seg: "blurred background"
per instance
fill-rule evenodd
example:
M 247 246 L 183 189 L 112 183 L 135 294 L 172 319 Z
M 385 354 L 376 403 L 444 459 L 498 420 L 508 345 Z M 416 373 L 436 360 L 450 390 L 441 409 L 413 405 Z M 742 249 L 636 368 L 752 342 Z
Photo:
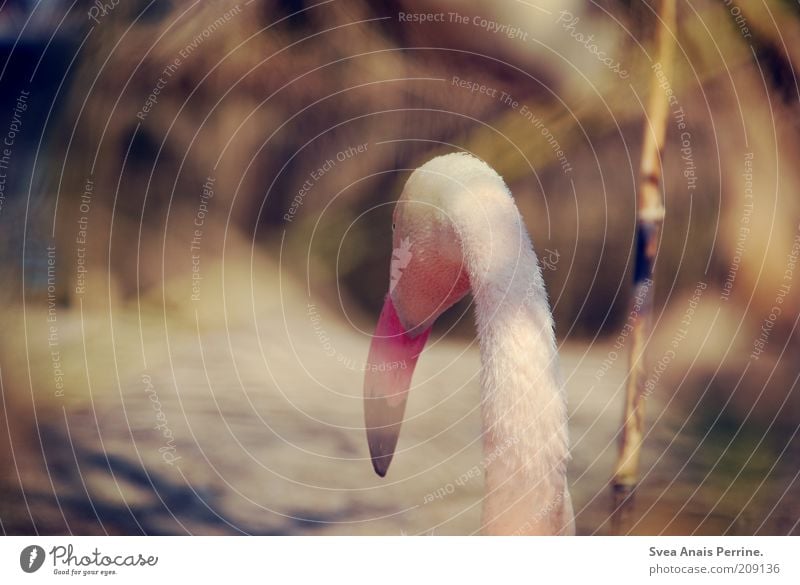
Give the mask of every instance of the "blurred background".
M 5 534 L 470 534 L 479 530 L 483 479 L 456 480 L 480 462 L 479 361 L 469 298 L 450 310 L 434 329 L 434 341 L 421 357 L 397 454 L 386 480 L 372 473 L 363 429 L 361 388 L 369 338 L 388 287 L 392 208 L 410 171 L 438 153 L 466 150 L 485 160 L 506 178 L 543 264 L 570 401 L 571 486 L 580 534 L 610 534 L 608 485 L 616 452 L 627 370 L 638 163 L 653 63 L 656 3 L 640 0 L 559 1 L 352 0 L 43 2 L 7 0 L 0 5 L 0 241 L 2 289 L 0 351 L 0 526 Z M 800 282 L 799 114 L 800 10 L 796 2 L 693 0 L 679 3 L 675 73 L 661 88 L 672 93 L 663 163 L 666 216 L 656 261 L 654 331 L 648 343 L 647 434 L 636 504 L 628 534 L 800 534 L 799 350 Z

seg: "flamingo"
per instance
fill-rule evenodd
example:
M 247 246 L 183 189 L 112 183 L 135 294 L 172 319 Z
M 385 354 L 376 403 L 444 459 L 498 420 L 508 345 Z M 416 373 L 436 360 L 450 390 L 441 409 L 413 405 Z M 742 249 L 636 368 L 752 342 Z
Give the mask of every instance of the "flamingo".
M 373 468 L 380 477 L 385 476 L 396 447 L 414 367 L 437 317 L 471 291 L 474 301 L 481 360 L 481 412 L 485 491 L 482 512 L 482 532 L 494 535 L 574 535 L 574 517 L 565 473 L 569 455 L 565 391 L 559 368 L 551 314 L 539 264 L 521 216 L 502 177 L 486 163 L 467 153 L 452 153 L 434 158 L 411 173 L 392 215 L 394 253 L 391 263 L 390 284 L 369 350 L 364 384 L 365 424 Z

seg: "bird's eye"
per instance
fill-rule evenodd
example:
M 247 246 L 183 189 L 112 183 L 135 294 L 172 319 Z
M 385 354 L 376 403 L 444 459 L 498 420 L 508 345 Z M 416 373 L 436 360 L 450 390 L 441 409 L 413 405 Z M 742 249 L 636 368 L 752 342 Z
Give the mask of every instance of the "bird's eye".
M 392 230 L 394 231 L 396 227 L 396 223 L 394 222 L 392 222 Z

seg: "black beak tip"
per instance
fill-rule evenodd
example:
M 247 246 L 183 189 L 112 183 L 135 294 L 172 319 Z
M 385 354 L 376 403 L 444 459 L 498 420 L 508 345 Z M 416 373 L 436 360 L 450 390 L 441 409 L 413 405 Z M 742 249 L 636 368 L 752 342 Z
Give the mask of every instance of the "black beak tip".
M 392 460 L 392 455 L 373 455 L 371 459 L 374 471 L 378 476 L 382 478 L 386 476 L 389 467 Z

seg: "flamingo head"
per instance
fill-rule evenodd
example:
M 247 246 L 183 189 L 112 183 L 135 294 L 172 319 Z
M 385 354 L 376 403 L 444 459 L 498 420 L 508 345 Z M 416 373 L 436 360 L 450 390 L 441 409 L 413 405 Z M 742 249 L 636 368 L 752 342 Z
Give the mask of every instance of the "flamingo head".
M 448 214 L 448 203 L 439 193 L 417 189 L 420 176 L 412 175 L 395 208 L 393 218 L 393 252 L 390 267 L 390 281 L 388 298 L 393 304 L 404 333 L 414 338 L 428 330 L 439 316 L 469 292 L 470 284 L 461 248 L 457 227 L 453 217 Z
M 479 183 L 486 180 L 503 185 L 502 180 L 488 165 L 470 155 L 450 154 L 435 158 L 412 173 L 395 208 L 393 218 L 393 253 L 391 262 L 389 287 L 370 348 L 364 385 L 366 430 L 373 466 L 377 474 L 384 477 L 395 451 L 413 370 L 435 320 L 470 291 L 470 280 L 460 235 L 465 226 L 464 217 L 471 212 L 470 199 L 464 192 L 482 191 Z

